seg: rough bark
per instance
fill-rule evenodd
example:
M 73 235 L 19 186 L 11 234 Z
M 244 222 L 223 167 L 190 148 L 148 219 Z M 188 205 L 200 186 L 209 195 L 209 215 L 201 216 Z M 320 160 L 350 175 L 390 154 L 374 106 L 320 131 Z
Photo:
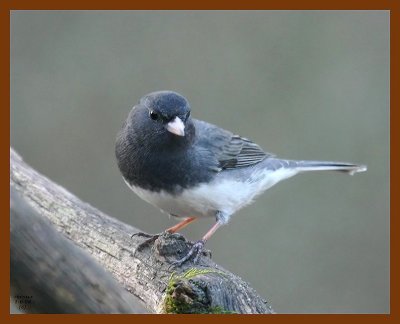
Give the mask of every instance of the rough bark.
M 10 283 L 12 294 L 12 300 L 19 311 L 27 313 L 147 313 L 146 309 L 138 298 L 130 294 L 86 252 L 79 248 L 54 229 L 52 225 L 42 217 L 18 195 L 14 188 L 10 188 Z
M 214 263 L 206 253 L 200 258 L 200 262 L 195 265 L 188 262 L 181 267 L 172 266 L 171 262 L 183 256 L 190 248 L 193 243 L 187 241 L 179 234 L 163 234 L 138 250 L 139 245 L 147 239 L 139 235 L 131 236 L 139 230 L 106 215 L 90 205 L 82 201 L 62 187 L 56 184 L 27 165 L 14 150 L 10 148 L 10 184 L 33 208 L 39 214 L 50 221 L 59 232 L 88 252 L 127 290 L 141 299 L 149 310 L 156 313 L 169 312 L 198 313 L 233 313 L 270 314 L 274 312 L 264 299 L 257 294 L 245 281 Z

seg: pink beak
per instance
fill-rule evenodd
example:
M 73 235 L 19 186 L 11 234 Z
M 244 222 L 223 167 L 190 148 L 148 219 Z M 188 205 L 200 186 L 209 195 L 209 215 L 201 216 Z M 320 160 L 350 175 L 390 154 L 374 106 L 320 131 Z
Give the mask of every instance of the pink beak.
M 170 132 L 178 136 L 184 136 L 185 134 L 184 130 L 185 126 L 181 119 L 179 117 L 175 117 L 175 119 L 171 121 L 167 124 L 166 129 Z

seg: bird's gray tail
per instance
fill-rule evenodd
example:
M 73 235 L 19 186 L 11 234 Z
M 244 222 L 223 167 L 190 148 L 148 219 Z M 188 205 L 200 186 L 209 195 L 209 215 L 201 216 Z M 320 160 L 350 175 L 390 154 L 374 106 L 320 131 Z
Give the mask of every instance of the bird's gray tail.
M 344 162 L 319 161 L 309 161 L 291 161 L 289 162 L 296 164 L 291 166 L 300 172 L 307 171 L 338 171 L 346 173 L 352 175 L 359 172 L 363 172 L 367 170 L 367 166 Z

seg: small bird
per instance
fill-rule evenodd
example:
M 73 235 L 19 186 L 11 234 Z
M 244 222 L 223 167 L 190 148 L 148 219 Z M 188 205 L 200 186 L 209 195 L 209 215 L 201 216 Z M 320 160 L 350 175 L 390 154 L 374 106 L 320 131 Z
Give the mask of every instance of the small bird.
M 279 182 L 302 172 L 331 170 L 344 172 L 350 174 L 366 171 L 366 166 L 343 162 L 296 160 L 279 159 L 273 154 L 266 152 L 258 145 L 250 140 L 203 121 L 191 118 L 191 110 L 188 100 L 178 93 L 171 91 L 158 91 L 145 95 L 132 109 L 117 136 L 115 152 L 118 166 L 126 183 L 139 197 L 170 215 L 184 220 L 165 231 L 175 233 L 199 218 L 212 217 L 217 221 L 203 237 L 195 243 L 186 255 L 174 263 L 180 265 L 192 258 L 196 264 L 206 242 L 220 226 L 227 224 L 233 214 L 253 201 L 255 197 Z

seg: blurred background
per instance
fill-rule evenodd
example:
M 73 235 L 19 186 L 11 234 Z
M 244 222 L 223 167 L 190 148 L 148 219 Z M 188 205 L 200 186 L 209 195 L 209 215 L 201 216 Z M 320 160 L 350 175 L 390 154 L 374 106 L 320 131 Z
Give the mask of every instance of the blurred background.
M 237 213 L 229 224 L 218 231 L 207 244 L 216 262 L 245 279 L 281 313 L 389 313 L 389 11 L 115 11 L 67 12 L 47 11 L 12 11 L 11 19 L 11 145 L 36 169 L 94 206 L 146 232 L 159 233 L 176 222 L 135 196 L 122 180 L 114 156 L 115 136 L 131 108 L 147 92 L 166 89 L 174 90 L 184 95 L 192 105 L 192 116 L 211 122 L 255 141 L 266 150 L 284 158 L 337 160 L 368 164 L 368 171 L 354 176 L 334 173 L 307 173 L 281 183 L 260 196 L 255 203 Z M 197 240 L 212 226 L 214 219 L 197 221 L 182 232 L 188 239 Z

